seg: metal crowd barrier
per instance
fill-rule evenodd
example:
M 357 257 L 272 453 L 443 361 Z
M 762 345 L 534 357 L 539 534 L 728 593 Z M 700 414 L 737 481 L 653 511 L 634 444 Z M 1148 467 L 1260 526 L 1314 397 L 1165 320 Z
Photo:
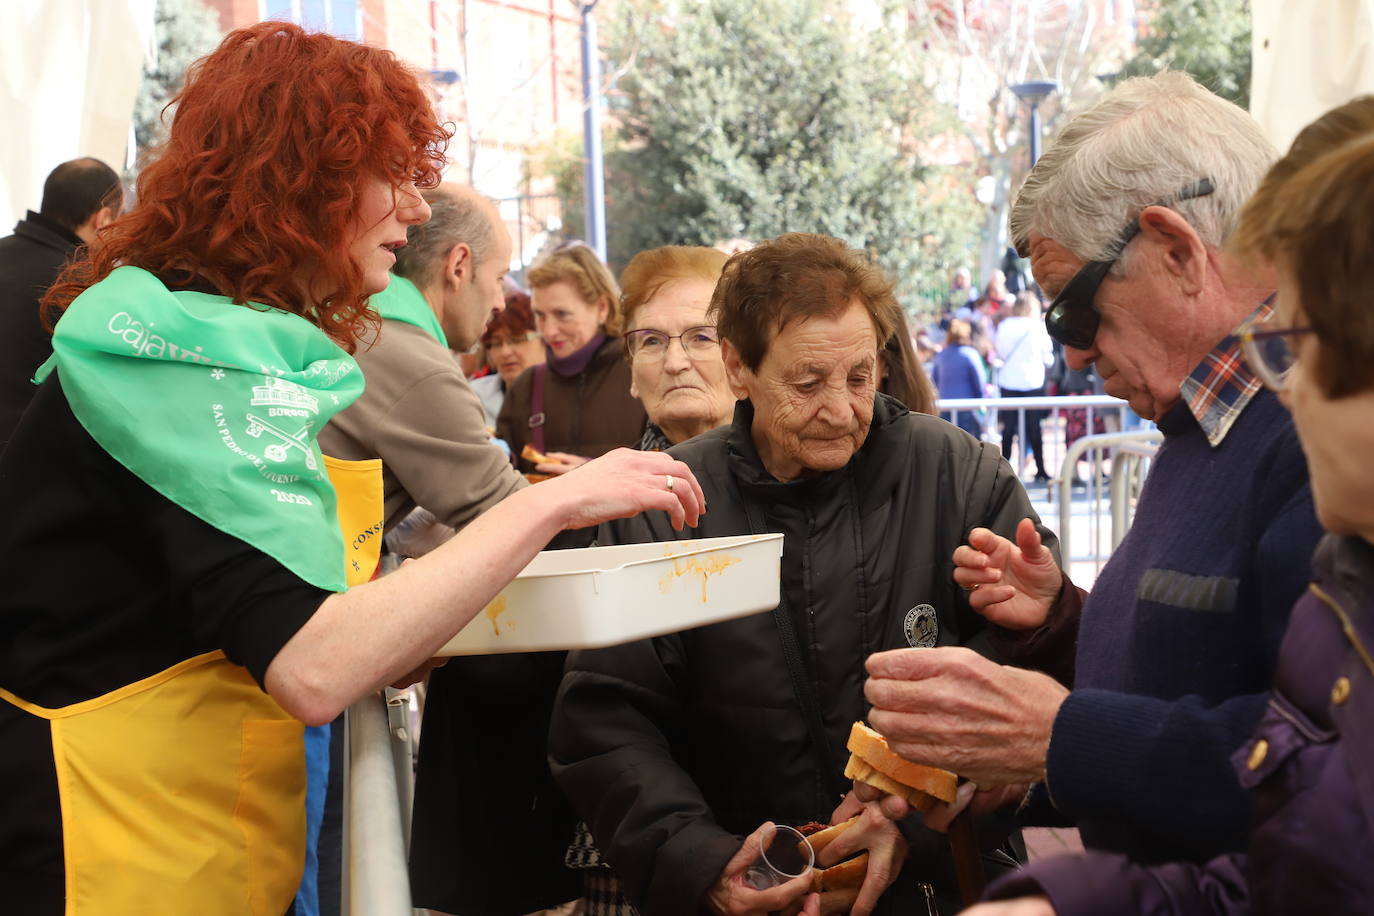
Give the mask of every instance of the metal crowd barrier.
M 1061 555 L 1076 583 L 1089 585 L 1126 532 L 1154 448 L 1160 438 L 1151 424 L 1134 417 L 1124 400 L 1104 395 L 1077 396 L 945 399 L 937 402 L 939 414 L 954 423 L 956 411 L 980 411 L 984 420 L 983 440 L 1001 445 L 1001 422 L 1013 411 L 1016 417 L 1010 421 L 1016 437 L 1008 461 L 1023 480 L 1028 470 L 1027 410 L 1047 411 L 1041 423 L 1043 459 L 1050 480 L 1046 489 L 1028 488 L 1042 516 L 1057 511 Z M 1068 440 L 1070 411 L 1083 411 L 1083 433 L 1072 444 Z M 1079 479 L 1079 462 L 1086 462 L 1087 473 Z M 1094 433 L 1099 418 L 1107 433 Z M 1142 429 L 1129 429 L 1136 422 Z
M 1094 577 L 1125 536 L 1134 515 L 1134 508 L 1162 436 L 1156 429 L 1134 432 L 1100 434 L 1079 438 L 1066 451 L 1057 484 L 1059 499 L 1059 525 L 1057 533 L 1062 557 L 1067 564 L 1092 563 Z M 1082 459 L 1088 459 L 1091 469 L 1086 482 L 1088 493 L 1086 520 L 1088 546 L 1086 550 L 1079 549 L 1083 525 L 1075 525 L 1075 505 L 1072 492 L 1077 466 Z M 1104 546 L 1103 537 L 1109 532 L 1103 523 L 1102 500 L 1104 490 L 1107 494 L 1110 541 Z M 1111 470 L 1109 477 L 1104 472 L 1110 452 Z M 1081 576 L 1071 570 L 1071 575 L 1082 585 Z
M 341 911 L 350 916 L 414 916 L 419 912 L 412 908 L 407 862 L 409 823 L 413 790 L 413 729 L 404 713 L 398 718 L 395 711 L 408 709 L 408 695 L 387 688 L 386 695 L 372 693 L 348 708 L 345 764 L 344 855 L 345 876 Z

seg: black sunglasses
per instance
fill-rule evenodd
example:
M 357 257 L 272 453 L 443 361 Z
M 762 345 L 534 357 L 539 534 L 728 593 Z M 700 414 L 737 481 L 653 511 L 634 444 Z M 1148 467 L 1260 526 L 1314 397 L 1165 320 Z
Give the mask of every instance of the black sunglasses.
M 1123 231 L 1115 247 L 1115 254 L 1109 259 L 1088 262 L 1075 274 L 1054 299 L 1046 315 L 1046 327 L 1051 338 L 1070 348 L 1084 350 L 1091 348 L 1100 324 L 1101 315 L 1094 303 L 1096 293 L 1113 265 L 1140 230 L 1138 216 Z M 1215 188 L 1211 178 L 1205 178 L 1183 189 L 1176 195 L 1175 202 L 1198 198 L 1212 194 Z M 1165 201 L 1152 206 L 1166 206 Z

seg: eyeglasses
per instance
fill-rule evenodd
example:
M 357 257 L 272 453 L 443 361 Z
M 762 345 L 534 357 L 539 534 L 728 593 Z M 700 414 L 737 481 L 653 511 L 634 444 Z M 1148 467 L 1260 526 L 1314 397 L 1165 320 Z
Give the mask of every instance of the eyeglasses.
M 639 329 L 628 332 L 625 336 L 627 351 L 632 359 L 643 359 L 647 361 L 659 361 L 664 358 L 672 340 L 679 340 L 687 356 L 692 359 L 706 358 L 718 352 L 719 340 L 717 329 L 713 326 L 701 326 L 686 329 L 679 335 L 671 335 L 657 329 Z
M 1289 376 L 1296 361 L 1295 338 L 1312 332 L 1310 327 L 1273 328 L 1268 325 L 1275 319 L 1272 313 L 1263 319 L 1253 318 L 1246 321 L 1236 333 L 1245 361 L 1262 383 L 1274 391 L 1282 391 L 1287 385 Z
M 494 350 L 506 346 L 518 346 L 519 344 L 538 339 L 538 332 L 531 331 L 522 335 L 504 336 L 492 336 L 486 339 L 482 344 L 489 350 Z
M 1138 216 L 1123 231 L 1115 246 L 1115 253 L 1110 259 L 1087 262 L 1070 280 L 1055 298 L 1045 318 L 1048 333 L 1053 339 L 1070 348 L 1084 350 L 1091 348 L 1100 324 L 1101 315 L 1094 303 L 1095 295 L 1111 268 L 1141 229 Z M 1205 178 L 1193 185 L 1182 189 L 1176 197 L 1175 203 L 1212 194 L 1215 188 L 1211 178 Z M 1165 206 L 1164 201 L 1153 206 Z

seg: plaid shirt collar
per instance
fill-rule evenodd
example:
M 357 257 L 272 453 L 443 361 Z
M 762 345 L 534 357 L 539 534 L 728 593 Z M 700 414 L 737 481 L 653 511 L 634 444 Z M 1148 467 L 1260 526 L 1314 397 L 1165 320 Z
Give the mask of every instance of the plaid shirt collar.
M 1262 385 L 1244 361 L 1237 336 L 1233 333 L 1222 340 L 1198 365 L 1179 387 L 1183 398 L 1213 448 L 1219 446 L 1236 420 Z M 1262 320 L 1271 314 L 1274 296 L 1269 296 L 1247 320 Z

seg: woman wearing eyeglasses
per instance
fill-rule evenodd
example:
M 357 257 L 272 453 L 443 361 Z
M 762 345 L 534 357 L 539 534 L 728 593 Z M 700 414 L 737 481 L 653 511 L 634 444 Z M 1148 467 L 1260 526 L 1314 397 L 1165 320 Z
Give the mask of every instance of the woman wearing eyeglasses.
M 1293 610 L 1279 653 L 1271 698 L 1252 736 L 1230 758 L 1238 779 L 1250 792 L 1253 814 L 1247 849 L 1202 863 L 1178 863 L 1148 867 L 1104 852 L 1034 864 L 991 890 L 994 896 L 1011 899 L 975 907 L 967 916 L 1074 916 L 1096 914 L 1367 914 L 1374 896 L 1374 742 L 1368 725 L 1374 718 L 1374 491 L 1367 459 L 1374 447 L 1374 291 L 1366 266 L 1374 235 L 1374 97 L 1365 97 L 1331 111 L 1301 133 L 1287 157 L 1276 164 L 1244 210 L 1231 247 L 1278 266 L 1279 290 L 1273 315 L 1239 333 L 1246 362 L 1289 408 L 1307 458 L 1318 519 L 1328 532 L 1313 558 L 1314 581 Z
M 649 421 L 639 448 L 661 450 L 729 422 L 736 399 L 728 387 L 715 324 L 706 315 L 713 290 L 727 258 L 722 252 L 706 247 L 665 246 L 636 254 L 622 274 L 623 309 L 627 330 L 624 338 L 631 367 L 631 393 L 643 403 Z
M 626 351 L 631 371 L 631 391 L 643 404 L 649 418 L 638 449 L 658 452 L 729 422 L 736 400 L 728 385 L 714 320 L 707 317 L 711 296 L 728 256 L 719 250 L 695 246 L 666 246 L 637 253 L 621 274 Z M 584 916 L 624 916 L 635 912 L 611 869 L 603 860 L 584 823 L 579 824 L 566 862 L 582 874 Z

